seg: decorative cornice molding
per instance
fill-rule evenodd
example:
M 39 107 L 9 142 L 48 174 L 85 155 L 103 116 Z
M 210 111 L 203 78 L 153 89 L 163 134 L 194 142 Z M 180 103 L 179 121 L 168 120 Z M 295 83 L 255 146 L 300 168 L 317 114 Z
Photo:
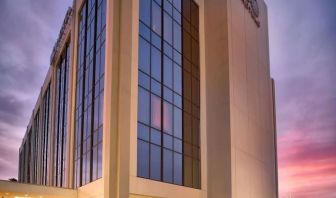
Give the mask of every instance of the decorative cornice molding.
M 65 16 L 61 29 L 59 33 L 58 38 L 53 48 L 50 59 L 50 65 L 52 65 L 56 59 L 56 58 L 60 52 L 61 49 L 65 41 L 67 33 L 71 29 L 69 28 L 71 19 L 73 14 L 73 10 L 72 7 L 69 7 Z

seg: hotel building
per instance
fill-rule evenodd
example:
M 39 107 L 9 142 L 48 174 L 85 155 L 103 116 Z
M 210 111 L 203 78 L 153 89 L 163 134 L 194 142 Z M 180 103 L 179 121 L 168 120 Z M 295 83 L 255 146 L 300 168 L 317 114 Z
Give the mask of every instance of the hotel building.
M 270 74 L 267 9 L 263 0 L 75 0 L 66 15 L 63 25 L 51 56 L 50 66 L 28 126 L 19 151 L 19 183 L 0 181 L 0 196 L 7 197 L 133 198 L 277 198 L 276 133 L 274 103 L 274 86 Z

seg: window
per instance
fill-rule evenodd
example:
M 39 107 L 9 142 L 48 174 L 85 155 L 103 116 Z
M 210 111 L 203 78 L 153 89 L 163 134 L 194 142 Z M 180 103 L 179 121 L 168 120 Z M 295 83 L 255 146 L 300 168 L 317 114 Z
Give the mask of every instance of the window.
M 138 148 L 137 173 L 139 177 L 196 188 L 200 188 L 200 147 L 199 143 L 200 93 L 199 72 L 198 7 L 196 3 L 191 0 L 177 0 L 140 0 L 139 35 L 139 71 L 138 94 Z
M 33 148 L 32 157 L 32 169 L 33 167 L 32 174 L 32 183 L 36 184 L 37 183 L 38 165 L 38 147 L 39 143 L 40 127 L 40 112 L 39 108 L 36 112 L 34 119 L 32 135 L 32 150 Z
M 69 79 L 70 52 L 69 43 L 67 43 L 65 48 L 62 54 L 57 69 L 56 78 L 56 111 L 55 122 L 54 145 L 54 176 L 53 185 L 60 187 L 64 187 L 65 183 L 65 171 L 66 153 L 67 131 L 67 117 L 68 101 Z
M 44 94 L 43 99 L 42 110 L 43 108 L 42 117 L 42 122 L 43 122 L 42 126 L 42 130 L 41 149 L 41 161 L 40 159 L 41 165 L 40 164 L 41 169 L 41 184 L 43 185 L 47 185 L 48 171 L 48 156 L 49 148 L 48 150 L 49 133 L 50 107 L 50 84 L 49 84 Z
M 23 182 L 23 162 L 24 164 L 23 158 L 22 145 L 19 150 L 19 165 L 18 172 L 19 170 L 18 176 L 18 180 L 19 182 Z
M 75 132 L 74 183 L 74 187 L 79 187 L 102 177 L 102 153 L 103 119 L 104 89 L 105 54 L 106 3 L 106 0 L 86 0 L 80 12 L 79 31 L 78 60 L 76 86 L 76 103 L 75 126 Z
M 33 155 L 32 146 L 32 128 L 30 127 L 27 137 L 26 144 L 26 148 L 27 158 L 26 156 L 27 162 L 26 160 L 27 164 L 26 174 L 27 178 L 26 176 L 26 181 L 24 182 L 31 183 L 32 181 L 32 170 L 31 172 L 32 166 L 32 153 Z

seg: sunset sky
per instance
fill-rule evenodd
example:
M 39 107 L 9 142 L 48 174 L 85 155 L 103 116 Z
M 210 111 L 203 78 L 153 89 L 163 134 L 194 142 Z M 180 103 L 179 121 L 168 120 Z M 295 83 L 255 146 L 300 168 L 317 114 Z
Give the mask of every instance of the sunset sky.
M 279 171 L 279 185 L 281 197 L 306 198 L 331 198 L 336 197 L 336 35 L 336 0 L 266 0 L 268 5 L 270 41 L 271 71 L 276 83 L 277 116 Z M 0 179 L 6 179 L 17 176 L 18 150 L 30 116 L 48 68 L 51 50 L 56 40 L 65 13 L 72 0 L 0 0 L 0 143 Z

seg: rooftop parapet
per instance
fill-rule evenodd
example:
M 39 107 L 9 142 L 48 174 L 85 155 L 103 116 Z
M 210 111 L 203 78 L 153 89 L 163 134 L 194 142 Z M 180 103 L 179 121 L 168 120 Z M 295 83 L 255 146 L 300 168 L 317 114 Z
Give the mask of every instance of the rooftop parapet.
M 59 33 L 58 38 L 53 48 L 50 59 L 50 65 L 52 65 L 56 59 L 60 52 L 65 41 L 67 33 L 71 29 L 69 28 L 71 24 L 71 19 L 73 15 L 73 8 L 71 7 L 69 7 L 67 11 L 61 28 Z

